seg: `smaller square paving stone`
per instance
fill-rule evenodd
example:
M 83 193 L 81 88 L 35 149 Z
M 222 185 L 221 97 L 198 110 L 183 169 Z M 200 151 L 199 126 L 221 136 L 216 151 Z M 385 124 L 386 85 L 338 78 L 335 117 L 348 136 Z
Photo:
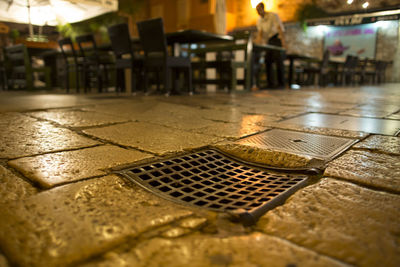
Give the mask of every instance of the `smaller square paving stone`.
M 87 129 L 84 132 L 90 135 L 103 139 L 108 140 L 121 145 L 137 148 L 159 154 L 178 152 L 185 150 L 197 148 L 212 144 L 221 141 L 221 138 L 205 135 L 188 132 L 180 130 L 143 122 L 133 122 L 100 128 Z
M 361 142 L 354 145 L 354 148 L 360 148 L 365 149 L 374 150 L 385 153 L 397 155 L 400 155 L 400 137 L 382 136 L 378 135 L 374 135 L 369 137 Z
M 45 188 L 49 188 L 61 184 L 82 179 L 107 174 L 102 170 L 130 163 L 151 157 L 151 155 L 137 151 L 129 150 L 114 146 L 106 145 L 79 150 L 54 153 L 30 157 L 22 158 L 10 161 L 9 165 L 17 169 L 31 180 L 38 183 Z
M 339 177 L 339 178 L 375 187 L 382 188 L 382 189 L 396 192 L 400 192 L 400 163 L 399 156 L 363 151 L 350 150 L 340 157 L 329 163 L 324 173 L 325 176 Z
M 17 176 L 2 166 L 0 166 L 0 204 L 5 204 L 10 202 L 22 200 L 37 193 L 38 190 L 32 185 L 28 182 Z
M 117 266 L 120 262 L 124 262 L 128 266 L 191 266 L 195 267 L 212 266 L 320 266 L 347 266 L 344 264 L 288 242 L 282 239 L 257 233 L 247 235 L 219 237 L 201 234 L 172 239 L 160 238 L 158 237 L 143 241 L 129 251 L 124 253 L 110 252 L 104 255 L 101 260 L 91 264 L 84 265 L 85 267 L 94 266 Z
M 0 213 L 3 217 L 0 221 L 0 245 L 4 253 L 13 264 L 19 266 L 76 266 L 75 263 L 102 253 L 124 242 L 129 238 L 134 239 L 143 233 L 185 217 L 191 215 L 192 211 L 169 202 L 164 201 L 136 186 L 131 184 L 119 177 L 113 175 L 71 184 L 63 186 L 43 192 L 23 201 L 5 207 L 0 205 Z
M 82 127 L 97 126 L 106 124 L 115 123 L 126 121 L 127 120 L 116 116 L 99 113 L 87 111 L 77 110 L 59 110 L 55 111 L 51 110 L 53 111 L 35 112 L 29 114 L 35 117 L 55 122 L 59 124 L 68 126 L 73 127 Z
M 14 113 L 0 114 L 0 158 L 13 158 L 32 155 L 77 148 L 93 146 L 100 143 L 90 139 L 79 135 L 74 132 L 67 129 L 56 127 L 47 122 L 42 122 L 24 115 Z
M 300 190 L 287 200 L 285 204 L 269 212 L 260 219 L 257 228 L 268 234 L 283 238 L 301 246 L 306 247 L 317 252 L 357 266 L 399 266 L 400 260 L 400 247 L 398 243 L 400 231 L 400 196 L 392 194 L 370 190 L 347 182 L 336 181 L 331 178 L 326 178 L 315 184 Z

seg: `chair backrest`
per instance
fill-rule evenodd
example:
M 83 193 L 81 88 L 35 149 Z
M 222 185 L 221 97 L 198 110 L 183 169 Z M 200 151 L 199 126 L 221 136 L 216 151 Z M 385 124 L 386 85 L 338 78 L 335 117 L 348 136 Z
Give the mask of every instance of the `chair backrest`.
M 97 47 L 93 34 L 88 34 L 84 35 L 76 37 L 76 42 L 77 42 L 82 56 L 86 57 L 90 54 L 95 56 L 95 58 L 98 58 L 98 54 Z
M 120 24 L 114 25 L 108 28 L 108 32 L 110 39 L 111 43 L 111 47 L 114 53 L 114 54 L 117 58 L 121 58 L 123 56 L 121 55 L 130 54 L 132 58 L 133 56 L 133 52 L 130 35 L 128 25 L 129 24 L 124 23 Z
M 32 69 L 31 63 L 27 48 L 24 44 L 20 44 L 4 48 L 6 61 L 10 68 L 10 77 L 9 81 L 14 85 L 29 87 L 32 87 L 33 82 Z
M 77 54 L 76 52 L 72 41 L 71 38 L 67 37 L 68 38 L 64 38 L 58 41 L 61 52 L 63 57 L 65 61 L 65 64 L 69 65 L 70 61 L 68 59 L 72 56 L 75 65 L 79 64 L 78 63 Z
M 164 56 L 167 56 L 167 44 L 164 29 L 164 24 L 162 18 L 153 19 L 137 22 L 137 26 L 141 43 L 146 57 L 153 53 L 154 54 L 160 53 Z

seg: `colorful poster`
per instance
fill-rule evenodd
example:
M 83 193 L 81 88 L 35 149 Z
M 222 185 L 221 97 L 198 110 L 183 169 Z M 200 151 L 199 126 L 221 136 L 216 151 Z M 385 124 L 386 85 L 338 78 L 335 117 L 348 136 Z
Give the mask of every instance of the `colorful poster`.
M 362 25 L 350 26 L 327 26 L 328 28 L 325 33 L 325 37 L 324 48 L 330 51 L 332 57 L 341 58 L 345 58 L 348 54 L 353 55 L 359 56 L 361 58 L 375 58 L 376 34 L 376 28 L 374 24 L 360 24 Z

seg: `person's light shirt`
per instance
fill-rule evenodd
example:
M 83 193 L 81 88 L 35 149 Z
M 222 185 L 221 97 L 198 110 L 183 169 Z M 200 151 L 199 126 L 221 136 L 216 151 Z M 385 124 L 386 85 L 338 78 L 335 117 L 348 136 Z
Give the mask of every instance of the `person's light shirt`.
M 269 39 L 275 35 L 279 33 L 279 28 L 281 28 L 282 32 L 284 32 L 284 28 L 282 23 L 280 19 L 279 18 L 278 14 L 271 12 L 266 12 L 264 16 L 265 17 L 259 17 L 258 21 L 257 22 L 257 30 L 262 32 L 261 40 L 263 44 L 267 44 Z

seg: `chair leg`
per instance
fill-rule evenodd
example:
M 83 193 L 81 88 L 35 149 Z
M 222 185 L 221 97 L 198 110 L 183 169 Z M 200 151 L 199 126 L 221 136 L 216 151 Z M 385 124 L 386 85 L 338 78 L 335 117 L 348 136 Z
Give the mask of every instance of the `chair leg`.
M 80 92 L 79 83 L 79 69 L 76 69 L 76 74 L 75 72 L 76 78 L 76 92 L 80 93 L 78 92 Z
M 131 93 L 136 93 L 137 89 L 136 85 L 137 81 L 137 78 L 135 76 L 135 72 L 133 66 L 131 69 Z
M 187 68 L 185 72 L 185 78 L 188 88 L 190 96 L 191 95 L 193 95 L 194 91 L 193 92 L 192 76 L 192 72 L 191 68 Z
M 171 77 L 172 71 L 171 73 L 171 68 L 165 67 L 164 70 L 164 90 L 165 90 L 167 95 L 169 95 L 171 92 Z
M 70 72 L 68 67 L 66 67 L 66 75 L 65 73 L 66 79 L 65 77 L 66 85 L 66 93 L 69 93 L 70 89 L 69 79 L 70 77 Z

